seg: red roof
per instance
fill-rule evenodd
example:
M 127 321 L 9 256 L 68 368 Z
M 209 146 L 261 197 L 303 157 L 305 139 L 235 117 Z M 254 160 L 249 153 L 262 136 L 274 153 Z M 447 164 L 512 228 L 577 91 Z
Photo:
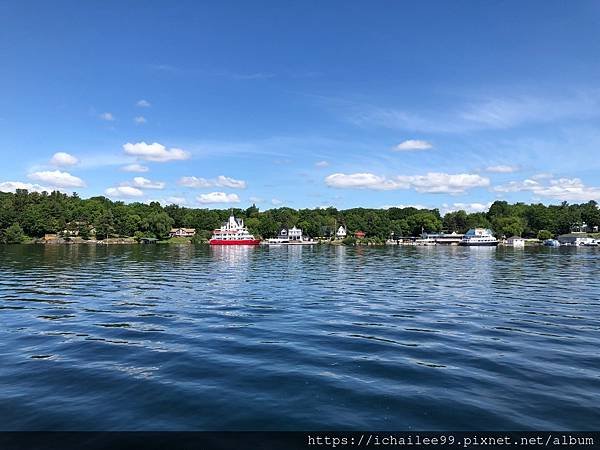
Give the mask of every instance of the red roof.
M 358 238 L 362 238 L 365 237 L 365 232 L 361 231 L 356 231 L 354 234 L 354 236 Z

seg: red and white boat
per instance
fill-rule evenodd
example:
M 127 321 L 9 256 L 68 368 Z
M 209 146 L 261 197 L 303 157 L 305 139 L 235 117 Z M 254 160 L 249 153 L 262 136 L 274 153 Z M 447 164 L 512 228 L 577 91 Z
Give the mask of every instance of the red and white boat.
M 215 229 L 211 238 L 208 244 L 215 245 L 257 245 L 261 242 L 259 239 L 255 239 L 253 235 L 249 233 L 247 228 L 245 227 L 242 219 L 238 220 L 232 214 L 226 223 L 222 225 L 219 229 Z

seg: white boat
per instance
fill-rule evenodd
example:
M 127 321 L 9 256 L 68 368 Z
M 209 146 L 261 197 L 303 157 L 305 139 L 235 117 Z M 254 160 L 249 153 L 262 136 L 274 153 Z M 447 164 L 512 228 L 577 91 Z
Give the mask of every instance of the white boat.
M 543 241 L 543 245 L 545 246 L 552 247 L 558 247 L 561 245 L 559 241 L 555 239 L 548 239 Z
M 437 245 L 437 243 L 435 239 L 428 237 L 423 237 L 415 240 L 414 243 L 417 246 L 433 246 Z
M 257 245 L 261 242 L 253 236 L 244 225 L 243 219 L 237 220 L 232 213 L 227 222 L 223 224 L 220 228 L 213 231 L 212 237 L 209 241 L 209 245 Z
M 467 232 L 461 240 L 459 245 L 464 246 L 498 246 L 498 241 L 493 235 L 492 231 L 488 229 L 482 228 L 475 228 L 467 231 Z

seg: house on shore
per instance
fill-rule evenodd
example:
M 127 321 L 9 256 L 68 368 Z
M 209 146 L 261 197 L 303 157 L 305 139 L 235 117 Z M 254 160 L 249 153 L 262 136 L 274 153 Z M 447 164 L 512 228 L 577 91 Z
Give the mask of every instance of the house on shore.
M 525 239 L 517 236 L 513 236 L 509 238 L 508 238 L 506 242 L 507 245 L 516 248 L 524 248 L 525 246 Z
M 364 239 L 366 235 L 366 233 L 360 230 L 354 232 L 354 237 L 357 239 Z
M 303 235 L 302 229 L 293 226 L 292 228 L 288 229 L 284 228 L 280 230 L 277 239 L 284 241 L 302 241 Z
M 347 232 L 345 227 L 344 226 L 340 226 L 336 232 L 335 237 L 338 239 L 343 239 L 347 236 Z
M 197 231 L 193 228 L 174 228 L 170 230 L 169 235 L 171 237 L 191 237 L 195 236 L 196 232 Z

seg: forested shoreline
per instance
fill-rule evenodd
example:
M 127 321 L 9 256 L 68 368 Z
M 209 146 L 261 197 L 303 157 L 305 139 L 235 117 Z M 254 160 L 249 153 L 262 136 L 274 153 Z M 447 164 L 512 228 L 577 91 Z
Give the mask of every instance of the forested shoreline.
M 341 210 L 332 207 L 321 209 L 294 209 L 283 207 L 261 211 L 253 205 L 246 209 L 233 208 L 234 215 L 245 220 L 250 232 L 261 238 L 275 237 L 281 228 L 296 226 L 303 229 L 305 234 L 313 237 L 334 235 L 337 226 L 345 226 L 350 233 L 360 230 L 370 239 L 384 240 L 394 236 L 414 236 L 426 232 L 463 232 L 472 227 L 491 228 L 498 237 L 515 235 L 544 239 L 571 231 L 573 226 L 585 222 L 590 230 L 600 225 L 600 211 L 595 201 L 579 204 L 562 203 L 557 205 L 530 204 L 495 201 L 486 212 L 468 213 L 464 211 L 449 212 L 442 216 L 438 209 L 396 208 L 383 209 L 357 208 Z M 197 229 L 196 240 L 200 242 L 210 237 L 212 231 L 230 216 L 231 209 L 199 209 L 174 205 L 162 206 L 158 203 L 125 203 L 100 196 L 82 200 L 76 193 L 70 195 L 59 192 L 41 193 L 18 190 L 14 193 L 0 192 L 0 243 L 21 243 L 29 238 L 40 238 L 47 234 L 77 235 L 81 238 L 142 237 L 166 238 L 172 227 L 188 227 Z

